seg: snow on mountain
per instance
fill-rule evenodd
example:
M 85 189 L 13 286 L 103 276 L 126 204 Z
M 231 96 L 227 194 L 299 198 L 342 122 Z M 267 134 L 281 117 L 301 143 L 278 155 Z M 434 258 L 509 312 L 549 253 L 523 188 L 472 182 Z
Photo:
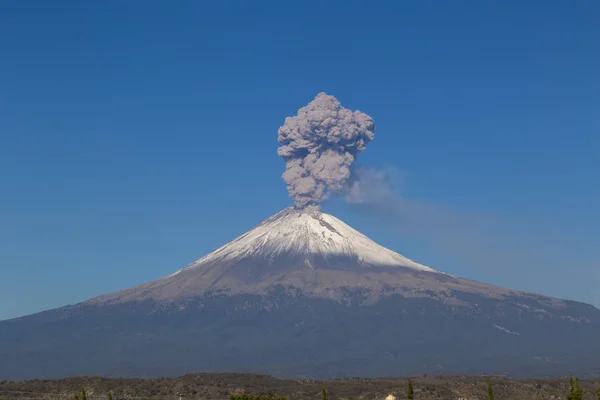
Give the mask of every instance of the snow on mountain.
M 138 286 L 91 299 L 89 303 L 107 303 L 150 300 L 157 301 L 175 301 L 215 294 L 268 294 L 275 288 L 283 288 L 290 293 L 300 293 L 306 296 L 344 302 L 350 291 L 359 291 L 367 303 L 372 303 L 395 294 L 405 297 L 433 297 L 446 302 L 457 302 L 454 292 L 475 293 L 497 298 L 518 293 L 510 290 L 453 276 L 421 264 L 379 245 L 332 215 L 319 212 L 307 212 L 287 208 L 267 219 L 248 232 L 183 268 L 163 278 Z
M 507 289 L 446 274 L 417 263 L 379 245 L 331 215 L 286 209 L 259 224 L 253 229 L 175 273 L 160 279 L 70 306 L 0 323 L 0 360 L 0 376 L 17 379 L 71 375 L 113 375 L 128 376 L 184 374 L 190 371 L 243 371 L 291 376 L 380 376 L 391 373 L 406 375 L 421 373 L 532 374 L 599 373 L 600 347 L 600 311 L 590 305 Z
M 399 254 L 381 246 L 335 217 L 331 215 L 319 212 L 303 212 L 291 208 L 287 208 L 264 221 L 256 227 L 227 244 L 203 257 L 184 269 L 191 269 L 212 262 L 225 262 L 249 256 L 261 258 L 265 260 L 273 260 L 283 256 L 320 256 L 324 258 L 341 256 L 345 259 L 355 259 L 357 264 L 362 267 L 377 266 L 404 267 L 422 271 L 441 273 L 441 272 L 413 261 Z

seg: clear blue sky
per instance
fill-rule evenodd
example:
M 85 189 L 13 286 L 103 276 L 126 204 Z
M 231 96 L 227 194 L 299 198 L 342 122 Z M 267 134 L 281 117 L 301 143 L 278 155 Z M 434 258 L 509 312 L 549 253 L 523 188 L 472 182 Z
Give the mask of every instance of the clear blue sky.
M 344 106 L 369 113 L 376 121 L 376 137 L 359 161 L 374 168 L 393 167 L 402 172 L 402 196 L 434 206 L 447 221 L 413 233 L 334 200 L 324 208 L 382 244 L 416 260 L 451 273 L 504 286 L 600 304 L 600 263 L 596 249 L 600 241 L 600 50 L 600 3 L 596 1 L 421 1 L 417 2 L 293 1 L 61 1 L 29 0 L 2 4 L 0 22 L 0 320 L 75 302 L 165 276 L 230 240 L 291 203 L 282 180 L 283 162 L 276 155 L 278 126 L 322 90 L 337 97 Z M 447 239 L 455 234 L 461 239 L 460 251 Z M 481 237 L 463 228 L 474 223 Z

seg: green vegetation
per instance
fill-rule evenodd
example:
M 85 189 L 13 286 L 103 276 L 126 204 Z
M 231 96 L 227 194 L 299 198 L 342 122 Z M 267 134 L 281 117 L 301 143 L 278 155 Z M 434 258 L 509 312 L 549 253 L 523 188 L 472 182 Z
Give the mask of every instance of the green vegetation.
M 411 379 L 408 380 L 407 396 L 407 400 L 414 400 L 414 396 L 413 385 Z
M 74 400 L 87 400 L 87 398 L 86 394 L 85 389 L 82 388 L 80 394 L 74 396 Z
M 567 396 L 567 400 L 583 400 L 583 390 L 580 386 L 578 380 L 571 375 L 570 377 L 569 384 L 570 388 L 569 393 Z
M 488 400 L 494 400 L 494 396 L 493 389 L 491 381 L 492 380 L 488 380 L 488 389 L 487 387 Z
M 112 394 L 109 390 L 108 395 L 108 400 L 113 400 Z
M 327 396 L 326 391 L 323 387 L 322 392 L 322 400 L 327 400 Z

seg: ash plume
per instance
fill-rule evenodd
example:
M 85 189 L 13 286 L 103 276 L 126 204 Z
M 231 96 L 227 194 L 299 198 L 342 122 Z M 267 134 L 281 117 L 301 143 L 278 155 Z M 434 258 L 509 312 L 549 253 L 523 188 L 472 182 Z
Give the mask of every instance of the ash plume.
M 297 209 L 319 209 L 322 202 L 332 194 L 345 192 L 352 174 L 352 168 L 358 154 L 366 149 L 366 144 L 374 138 L 375 125 L 373 119 L 368 115 L 359 111 L 352 111 L 343 107 L 335 97 L 320 92 L 308 105 L 299 109 L 296 116 L 288 117 L 278 131 L 278 155 L 286 161 L 286 169 L 282 176 L 287 185 L 288 192 Z

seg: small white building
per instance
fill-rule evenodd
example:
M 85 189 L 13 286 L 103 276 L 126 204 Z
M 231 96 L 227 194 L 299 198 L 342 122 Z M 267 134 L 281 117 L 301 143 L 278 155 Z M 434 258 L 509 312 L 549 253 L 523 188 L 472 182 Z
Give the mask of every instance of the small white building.
M 396 397 L 394 395 L 390 394 L 384 399 L 387 400 L 396 400 Z

